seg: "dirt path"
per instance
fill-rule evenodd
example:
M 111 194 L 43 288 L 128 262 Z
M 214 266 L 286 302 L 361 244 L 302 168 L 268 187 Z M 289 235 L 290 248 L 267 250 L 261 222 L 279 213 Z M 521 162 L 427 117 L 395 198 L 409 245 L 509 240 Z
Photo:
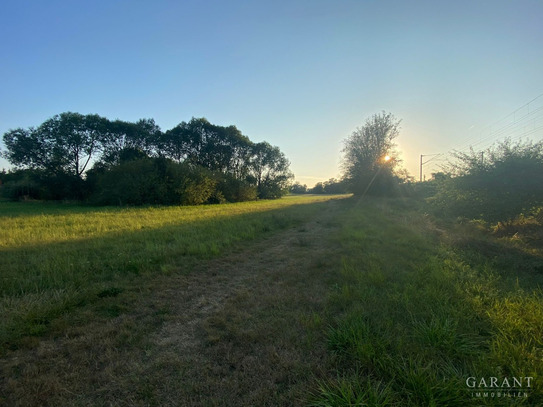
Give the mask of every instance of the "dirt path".
M 339 203 L 331 201 L 317 218 L 303 225 L 252 243 L 245 248 L 213 260 L 203 262 L 187 275 L 174 275 L 158 279 L 153 286 L 144 290 L 134 309 L 115 318 L 66 330 L 66 337 L 44 340 L 32 350 L 14 352 L 0 367 L 2 374 L 17 374 L 17 380 L 8 380 L 4 390 L 4 399 L 16 405 L 92 405 L 228 406 L 304 405 L 308 389 L 326 367 L 323 337 L 327 322 L 323 320 L 326 297 L 333 282 L 333 248 L 328 237 L 335 226 L 333 216 Z

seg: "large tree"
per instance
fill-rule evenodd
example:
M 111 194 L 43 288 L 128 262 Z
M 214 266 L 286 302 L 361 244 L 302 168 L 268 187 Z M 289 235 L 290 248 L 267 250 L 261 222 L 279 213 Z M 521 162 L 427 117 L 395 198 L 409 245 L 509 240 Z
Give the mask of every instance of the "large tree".
M 111 121 L 96 115 L 83 115 L 76 113 L 66 112 L 49 119 L 36 128 L 10 130 L 3 137 L 7 150 L 3 155 L 16 167 L 30 170 L 37 182 L 46 189 L 54 190 L 54 199 L 77 195 L 65 193 L 76 185 L 80 191 L 77 196 L 86 197 L 101 185 L 99 181 L 108 172 L 118 174 L 107 179 L 113 182 L 126 168 L 137 169 L 139 165 L 126 163 L 141 161 L 142 174 L 149 174 L 150 162 L 156 162 L 158 167 L 171 160 L 182 164 L 196 173 L 202 170 L 213 175 L 217 187 L 222 189 L 223 194 L 215 196 L 215 200 L 246 200 L 258 197 L 265 198 L 278 198 L 284 194 L 292 177 L 287 159 L 279 149 L 266 143 L 253 143 L 234 126 L 225 126 L 214 125 L 204 118 L 194 118 L 163 133 L 153 119 L 143 119 L 133 123 L 119 120 Z M 115 172 L 117 166 L 122 166 L 122 171 Z M 163 173 L 166 178 L 171 178 L 172 174 Z M 174 176 L 184 176 L 181 171 Z
M 383 111 L 370 117 L 363 126 L 356 129 L 344 142 L 342 167 L 344 172 L 344 178 L 353 193 L 360 195 L 368 193 L 381 194 L 388 192 L 394 183 L 394 167 L 399 162 L 396 147 L 395 140 L 399 134 L 401 120 L 396 119 L 392 114 Z
M 258 189 L 259 198 L 271 199 L 278 198 L 287 192 L 293 176 L 289 169 L 290 163 L 278 147 L 273 146 L 266 142 L 254 144 L 252 149 L 251 172 L 251 177 Z
M 107 126 L 107 131 L 103 139 L 103 153 L 101 162 L 109 165 L 118 164 L 126 158 L 141 158 L 147 156 L 155 156 L 160 155 L 160 143 L 163 137 L 160 127 L 155 123 L 154 119 L 141 119 L 135 123 L 120 120 L 108 121 Z
M 182 122 L 170 130 L 166 131 L 162 137 L 161 150 L 165 156 L 179 162 L 187 161 L 211 170 L 228 174 L 237 179 L 243 179 L 247 176 L 249 169 L 248 165 L 251 154 L 252 142 L 238 130 L 236 126 L 230 126 L 226 127 L 212 124 L 205 118 L 193 118 L 188 122 Z
M 69 174 L 80 178 L 91 162 L 101 150 L 103 141 L 107 128 L 107 120 L 97 115 L 82 115 L 78 113 L 66 112 L 48 119 L 37 128 L 11 130 L 4 134 L 3 139 L 7 149 L 5 155 L 8 160 L 17 167 L 44 170 L 54 173 L 60 173 Z

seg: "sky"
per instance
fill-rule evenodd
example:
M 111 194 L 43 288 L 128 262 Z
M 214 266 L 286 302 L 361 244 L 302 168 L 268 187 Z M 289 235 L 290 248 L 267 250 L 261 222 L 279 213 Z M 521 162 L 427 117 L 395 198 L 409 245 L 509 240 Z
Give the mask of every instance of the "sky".
M 35 126 L 61 112 L 97 113 L 108 118 L 132 121 L 152 117 L 164 131 L 194 117 L 204 117 L 217 125 L 235 125 L 254 142 L 266 141 L 279 147 L 289 159 L 297 181 L 310 186 L 340 175 L 343 140 L 375 114 L 386 110 L 402 121 L 398 144 L 403 166 L 418 179 L 421 154 L 425 155 L 424 177 L 429 177 L 450 151 L 486 146 L 503 137 L 543 139 L 543 66 L 543 0 L 458 0 L 454 1 L 334 0 L 215 1 L 67 0 L 1 0 L 0 5 L 0 135 L 13 128 Z M 0 158 L 0 169 L 9 165 Z

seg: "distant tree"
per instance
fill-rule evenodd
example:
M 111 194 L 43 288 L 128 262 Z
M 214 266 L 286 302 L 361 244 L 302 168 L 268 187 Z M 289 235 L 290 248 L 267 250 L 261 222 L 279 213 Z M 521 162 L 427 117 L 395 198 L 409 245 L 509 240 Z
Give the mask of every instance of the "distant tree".
M 230 155 L 224 172 L 239 180 L 246 180 L 250 172 L 250 164 L 252 149 L 254 145 L 247 136 L 243 135 L 235 126 L 229 126 L 224 128 L 225 138 L 228 142 L 229 146 L 228 154 Z
M 299 182 L 295 182 L 290 188 L 290 192 L 294 194 L 306 194 L 308 189 L 306 184 L 303 184 L 303 185 Z
M 399 162 L 394 141 L 399 134 L 400 121 L 390 113 L 383 112 L 370 117 L 363 126 L 356 129 L 344 142 L 342 167 L 344 171 L 344 177 L 351 191 L 359 196 L 365 193 L 382 194 L 389 193 L 398 180 L 394 175 L 394 168 Z
M 334 178 L 330 178 L 329 180 L 323 183 L 323 185 L 324 193 L 329 194 L 343 194 L 348 192 L 348 188 L 345 181 L 341 180 L 338 180 Z
M 192 118 L 190 122 L 183 122 L 164 133 L 161 146 L 165 156 L 178 162 L 189 161 L 197 165 L 232 176 L 237 179 L 245 179 L 249 172 L 249 164 L 253 143 L 234 126 L 225 127 L 211 124 L 206 118 Z
M 348 188 L 344 180 L 338 180 L 334 178 L 330 178 L 328 181 L 320 182 L 316 183 L 314 187 L 307 190 L 308 193 L 315 194 L 344 194 L 348 192 Z
M 252 151 L 251 170 L 251 178 L 257 187 L 259 198 L 270 199 L 278 198 L 287 193 L 293 175 L 289 170 L 290 163 L 278 147 L 275 147 L 266 142 L 262 142 L 253 145 Z
M 191 134 L 190 136 L 191 129 L 188 123 L 182 122 L 171 129 L 164 132 L 160 142 L 160 152 L 166 157 L 180 163 L 186 160 L 192 153 L 191 144 Z
M 324 186 L 323 182 L 317 182 L 314 187 L 308 190 L 309 193 L 314 194 L 323 194 L 325 193 Z
M 212 170 L 219 169 L 224 166 L 229 157 L 225 158 L 228 154 L 225 147 L 228 143 L 224 139 L 224 133 L 218 134 L 220 126 L 216 126 L 211 123 L 205 118 L 193 118 L 188 122 L 182 122 L 170 130 L 166 131 L 163 138 L 163 150 L 166 156 L 178 162 L 188 161 L 195 165 L 198 165 Z
M 6 158 L 13 165 L 18 168 L 26 168 L 45 169 L 51 166 L 47 142 L 39 132 L 32 126 L 27 129 L 19 128 L 11 130 L 3 134 L 3 142 L 8 150 L 2 151 L 2 156 Z
M 199 150 L 199 154 L 196 160 L 197 164 L 213 171 L 218 171 L 222 173 L 229 174 L 239 179 L 243 178 L 248 172 L 248 163 L 250 156 L 250 148 L 253 143 L 245 136 L 234 126 L 223 127 L 207 123 L 201 126 L 204 130 L 202 141 Z

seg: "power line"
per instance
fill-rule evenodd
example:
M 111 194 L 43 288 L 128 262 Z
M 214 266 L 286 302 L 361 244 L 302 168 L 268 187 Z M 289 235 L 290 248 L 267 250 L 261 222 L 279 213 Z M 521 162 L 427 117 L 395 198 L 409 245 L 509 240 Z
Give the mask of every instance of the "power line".
M 436 164 L 444 162 L 451 156 L 452 152 L 462 153 L 472 149 L 476 146 L 481 150 L 487 148 L 499 140 L 508 138 L 513 141 L 540 134 L 543 141 L 543 93 L 542 93 L 505 116 L 489 125 L 485 126 L 478 136 L 475 136 L 465 139 L 460 148 L 451 149 L 446 153 L 440 153 L 428 155 L 421 155 L 420 160 L 420 179 L 422 182 L 423 174 L 422 169 L 425 164 L 433 162 L 429 169 L 436 169 Z M 423 161 L 423 156 L 433 156 L 428 161 Z M 534 105 L 536 101 L 541 102 L 541 105 Z M 489 132 L 485 135 L 481 134 L 485 131 Z M 496 129 L 496 125 L 501 125 L 497 128 Z
M 456 150 L 462 151 L 466 150 L 470 147 L 473 147 L 481 144 L 486 145 L 490 144 L 501 138 L 505 138 L 508 136 L 512 136 L 516 137 L 520 131 L 526 133 L 526 128 L 532 127 L 532 129 L 539 128 L 538 125 L 543 123 L 543 105 L 529 113 L 517 119 L 513 122 L 506 124 L 499 128 L 491 132 L 485 137 L 481 138 L 477 141 L 472 143 L 466 144 Z
M 420 157 L 420 173 L 419 178 L 420 182 L 422 182 L 423 176 L 423 165 L 424 165 L 430 162 L 442 154 L 438 153 L 434 154 L 421 154 Z M 434 157 L 424 161 L 423 162 L 423 157 Z
M 543 123 L 543 106 L 542 106 L 531 113 L 520 118 L 516 121 L 503 126 L 495 131 L 491 133 L 486 137 L 472 144 L 471 143 L 471 147 L 482 144 L 490 140 L 495 141 L 500 138 L 504 138 L 508 136 L 513 135 L 517 136 L 519 131 L 524 131 L 525 134 L 526 132 L 524 129 L 531 126 L 535 129 L 536 124 Z
M 486 141 L 492 140 L 491 143 L 496 141 L 497 139 L 511 134 L 518 130 L 527 120 L 534 120 L 534 121 L 543 119 L 543 106 L 537 107 L 533 110 L 530 108 L 533 103 L 540 99 L 543 103 L 543 93 L 531 100 L 500 119 L 484 127 L 478 136 L 474 136 L 464 140 L 461 147 L 453 149 L 459 151 L 464 151 L 471 147 L 482 144 Z M 496 130 L 492 131 L 492 128 L 498 124 L 506 121 L 512 117 L 512 121 L 503 125 Z M 528 112 L 519 117 L 516 116 L 522 109 L 527 109 Z M 481 134 L 487 130 L 489 130 L 489 134 L 485 137 L 481 138 Z

